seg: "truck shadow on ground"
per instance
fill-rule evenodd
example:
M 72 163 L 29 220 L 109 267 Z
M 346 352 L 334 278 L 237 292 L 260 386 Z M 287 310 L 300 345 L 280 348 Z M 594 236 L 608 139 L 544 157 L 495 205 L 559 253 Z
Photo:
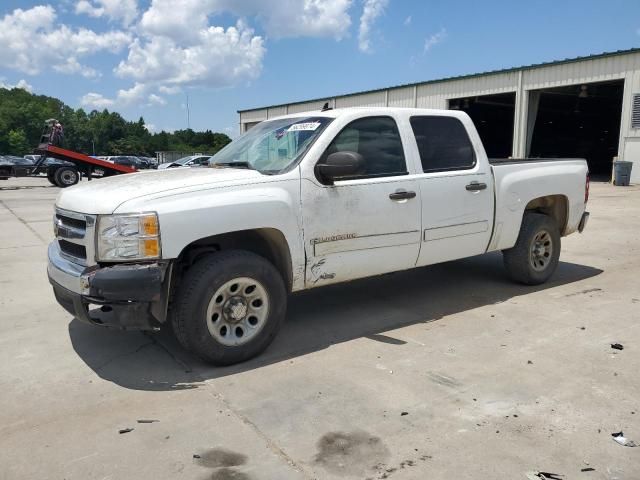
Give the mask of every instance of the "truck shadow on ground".
M 73 347 L 83 361 L 102 378 L 129 389 L 160 391 L 195 388 L 204 381 L 258 368 L 320 350 L 335 344 L 363 337 L 400 346 L 405 342 L 385 336 L 384 332 L 412 324 L 433 322 L 445 316 L 507 301 L 513 298 L 591 278 L 601 273 L 600 269 L 561 261 L 552 281 L 536 287 L 513 284 L 506 276 L 499 252 L 438 265 L 335 285 L 295 294 L 291 298 L 286 322 L 273 344 L 259 357 L 244 363 L 228 367 L 215 367 L 205 364 L 180 348 L 168 329 L 158 334 L 144 334 L 137 332 L 106 331 L 73 320 L 68 327 Z

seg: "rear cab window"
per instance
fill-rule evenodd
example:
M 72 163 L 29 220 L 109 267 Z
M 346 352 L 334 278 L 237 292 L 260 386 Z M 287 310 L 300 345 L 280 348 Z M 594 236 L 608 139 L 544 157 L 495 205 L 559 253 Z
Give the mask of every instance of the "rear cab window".
M 473 169 L 476 164 L 475 152 L 467 132 L 461 121 L 457 118 L 444 116 L 411 116 L 410 121 L 419 151 L 423 171 L 424 173 Z

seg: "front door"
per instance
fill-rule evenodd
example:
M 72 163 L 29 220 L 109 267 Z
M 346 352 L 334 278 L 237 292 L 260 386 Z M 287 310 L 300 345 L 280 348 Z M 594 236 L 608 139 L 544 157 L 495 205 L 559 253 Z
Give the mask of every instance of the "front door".
M 418 147 L 423 173 L 418 178 L 422 207 L 422 243 L 417 265 L 427 265 L 477 255 L 486 251 L 492 233 L 494 201 L 493 178 L 487 158 L 478 158 L 477 152 L 483 152 L 479 138 L 474 139 L 477 146 L 475 150 L 463 122 L 454 116 L 412 116 L 410 122 Z
M 414 267 L 417 258 L 420 242 L 420 201 L 417 180 L 408 173 L 403 146 L 395 120 L 389 116 L 360 118 L 348 124 L 339 132 L 321 157 L 320 162 L 329 154 L 340 151 L 353 151 L 363 155 L 365 162 L 364 172 L 355 179 L 336 181 L 334 185 L 324 185 L 316 176 L 302 179 L 303 222 L 307 260 L 306 279 L 308 288 Z

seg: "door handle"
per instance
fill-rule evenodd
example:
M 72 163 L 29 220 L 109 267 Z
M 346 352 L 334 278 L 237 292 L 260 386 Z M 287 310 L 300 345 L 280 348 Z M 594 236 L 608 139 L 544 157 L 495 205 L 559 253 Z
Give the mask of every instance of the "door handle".
M 468 183 L 465 187 L 467 191 L 478 191 L 486 189 L 487 187 L 486 183 L 480 183 L 476 181 L 474 181 L 469 184 Z
M 389 198 L 392 200 L 400 200 L 411 199 L 416 197 L 416 193 L 413 191 L 398 191 L 393 193 L 389 194 Z

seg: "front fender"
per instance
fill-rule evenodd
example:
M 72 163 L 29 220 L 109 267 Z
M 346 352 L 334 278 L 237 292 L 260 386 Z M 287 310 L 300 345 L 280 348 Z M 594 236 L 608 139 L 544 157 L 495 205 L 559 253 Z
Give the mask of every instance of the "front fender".
M 121 204 L 115 213 L 154 211 L 158 213 L 160 226 L 162 259 L 175 259 L 187 245 L 206 237 L 245 230 L 268 228 L 275 229 L 281 232 L 289 245 L 294 281 L 293 290 L 299 289 L 298 278 L 305 277 L 295 273 L 304 269 L 304 256 L 300 206 L 299 180 L 292 178 L 249 185 L 207 189 L 158 197 L 148 200 L 134 200 Z

